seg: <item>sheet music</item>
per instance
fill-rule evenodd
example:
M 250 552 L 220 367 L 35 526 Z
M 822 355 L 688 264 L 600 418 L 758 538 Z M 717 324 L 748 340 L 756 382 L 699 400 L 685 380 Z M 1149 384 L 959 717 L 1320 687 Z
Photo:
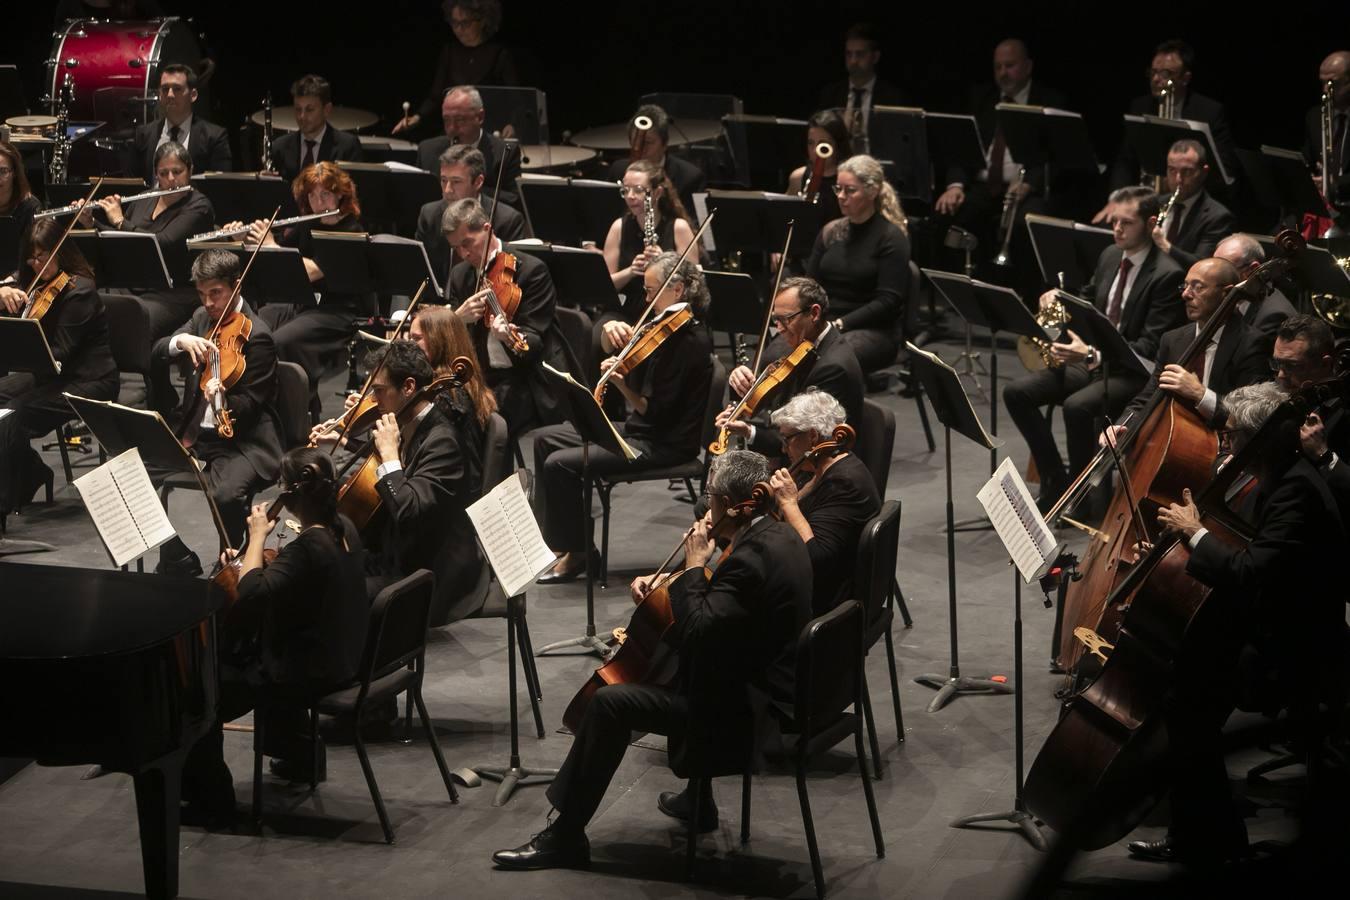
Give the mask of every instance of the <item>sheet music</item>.
M 123 566 L 174 537 L 175 532 L 155 491 L 137 448 L 133 447 L 74 482 L 114 565 Z
M 518 595 L 540 574 L 557 560 L 544 541 L 536 519 L 523 490 L 519 476 L 514 472 L 478 501 L 468 507 L 467 512 L 504 594 L 509 598 Z
M 1048 564 L 1053 562 L 1057 554 L 1058 544 L 1053 533 L 1039 511 L 1019 473 L 1010 458 L 1005 458 L 993 475 L 976 494 L 1025 583 L 1029 583 L 1040 576 Z

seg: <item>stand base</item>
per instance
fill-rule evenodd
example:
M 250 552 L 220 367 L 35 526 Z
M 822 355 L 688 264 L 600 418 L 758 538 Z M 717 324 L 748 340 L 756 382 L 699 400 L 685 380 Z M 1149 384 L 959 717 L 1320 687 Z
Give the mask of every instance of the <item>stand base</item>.
M 574 647 L 584 648 L 581 653 L 572 655 L 584 655 L 594 653 L 603 660 L 607 660 L 611 653 L 611 649 L 607 643 L 595 635 L 591 634 L 555 642 L 545 645 L 536 652 L 535 656 L 542 656 L 556 651 Z
M 500 782 L 492 803 L 492 807 L 501 807 L 507 802 L 516 788 L 549 783 L 557 776 L 558 769 L 536 769 L 515 765 L 508 768 L 500 767 L 474 767 L 473 771 L 482 778 Z
M 935 688 L 938 692 L 927 708 L 930 713 L 939 711 L 952 699 L 959 694 L 966 693 L 997 694 L 1012 694 L 1014 689 L 1011 684 L 985 679 L 957 676 L 952 677 L 935 674 L 924 674 L 914 678 L 915 683 Z
M 966 816 L 953 820 L 950 827 L 965 828 L 976 824 L 988 822 L 1008 822 L 1017 826 L 1021 833 L 1036 850 L 1046 852 L 1049 848 L 1048 841 L 1030 813 L 1018 810 L 1007 812 Z
M 993 530 L 993 523 L 986 517 L 982 516 L 970 519 L 958 520 L 952 524 L 952 530 L 955 532 L 988 531 Z M 946 533 L 946 527 L 939 530 L 939 533 Z
M 56 550 L 56 546 L 43 542 L 37 541 L 0 538 L 0 557 L 25 553 L 52 552 Z

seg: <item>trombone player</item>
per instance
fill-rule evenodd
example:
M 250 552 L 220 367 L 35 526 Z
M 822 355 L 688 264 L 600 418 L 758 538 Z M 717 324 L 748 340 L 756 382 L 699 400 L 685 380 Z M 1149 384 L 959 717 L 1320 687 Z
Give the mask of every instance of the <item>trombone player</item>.
M 1321 96 L 1320 102 L 1308 110 L 1305 122 L 1304 159 L 1315 171 L 1314 180 L 1333 214 L 1350 207 L 1350 178 L 1347 171 L 1350 158 L 1345 147 L 1350 126 L 1350 50 L 1341 50 L 1329 54 L 1319 65 L 1318 79 Z

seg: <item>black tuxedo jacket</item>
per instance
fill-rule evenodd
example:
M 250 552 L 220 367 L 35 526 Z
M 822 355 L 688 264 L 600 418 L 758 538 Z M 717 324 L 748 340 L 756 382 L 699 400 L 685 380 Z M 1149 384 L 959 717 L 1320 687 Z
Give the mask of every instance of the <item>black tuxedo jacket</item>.
M 1320 162 L 1321 152 L 1321 105 L 1315 105 L 1308 110 L 1305 117 L 1305 133 L 1302 151 L 1304 158 L 1310 166 Z M 1347 202 L 1350 191 L 1350 146 L 1346 146 L 1340 153 L 1340 171 L 1336 173 L 1335 182 L 1332 186 L 1332 196 L 1336 203 L 1343 206 Z M 1350 110 L 1337 110 L 1342 114 L 1350 115 Z M 1350 145 L 1350 137 L 1345 139 Z
M 822 615 L 852 596 L 859 541 L 864 525 L 881 510 L 881 499 L 876 485 L 867 467 L 856 455 L 850 453 L 839 457 L 799 501 L 799 507 L 814 535 L 806 544 L 813 572 L 813 616 Z
M 1271 354 L 1279 327 L 1289 317 L 1298 312 L 1281 291 L 1275 289 L 1259 303 L 1251 303 L 1244 314 L 1243 319 L 1251 329 L 1258 333 L 1266 356 Z
M 967 99 L 966 112 L 975 117 L 987 156 L 998 126 L 996 107 L 1003 95 L 996 82 L 974 88 Z M 1056 89 L 1033 78 L 1028 94 L 1027 103 L 1031 105 L 1064 108 L 1068 99 Z M 1027 183 L 1031 185 L 1034 194 L 1043 194 L 1048 180 L 1052 176 L 1047 166 L 1028 167 L 1026 174 Z M 968 187 L 977 174 L 958 166 L 951 166 L 947 168 L 946 184 L 961 183 Z
M 1203 95 L 1188 91 L 1178 118 L 1208 123 L 1217 152 L 1230 175 L 1235 175 L 1239 170 L 1236 147 L 1227 119 L 1225 107 L 1218 101 Z M 1140 162 L 1129 144 L 1122 141 L 1121 150 L 1113 166 L 1110 184 L 1112 189 L 1139 183 L 1141 171 Z M 1134 98 L 1128 109 L 1129 114 L 1157 116 L 1158 102 L 1151 94 Z M 1219 178 L 1218 167 L 1211 163 L 1211 177 Z
M 1229 209 L 1203 190 L 1187 201 L 1188 206 L 1178 234 L 1168 254 L 1184 271 L 1198 260 L 1211 257 L 1219 242 L 1235 231 L 1235 217 Z
M 848 423 L 856 428 L 861 421 L 866 390 L 864 377 L 855 353 L 836 328 L 831 327 L 815 347 L 815 358 L 806 360 L 769 396 L 770 407 L 761 411 L 752 420 L 757 432 L 751 448 L 771 457 L 782 455 L 777 432 L 772 428 L 769 415 L 772 410 L 783 405 L 793 397 L 813 387 L 830 394 L 844 407 Z
M 497 182 L 498 169 L 504 154 L 506 158 L 505 167 L 502 172 L 500 193 L 502 201 L 514 207 L 519 205 L 517 182 L 522 170 L 520 145 L 515 143 L 510 144 L 484 129 L 476 146 L 485 159 L 484 192 L 490 194 Z M 439 174 L 439 157 L 452 143 L 446 134 L 419 142 L 417 152 L 417 166 L 434 174 Z
M 702 569 L 687 571 L 671 585 L 670 600 L 674 619 L 665 640 L 680 652 L 680 686 L 689 698 L 691 717 L 687 741 L 672 736 L 669 761 L 677 775 L 686 775 L 691 767 L 702 774 L 744 761 L 745 739 L 728 737 L 747 734 L 747 706 L 755 718 L 773 709 L 790 720 L 794 706 L 796 641 L 811 616 L 812 572 L 803 543 L 790 526 L 766 516 L 755 522 L 736 541 L 731 553 L 708 578 Z
M 138 201 L 125 208 L 125 216 L 121 228 L 115 228 L 96 217 L 94 222 L 98 230 L 127 231 L 155 234 L 176 291 L 187 291 L 195 296 L 191 282 L 189 253 L 186 242 L 190 236 L 212 230 L 215 226 L 215 216 L 212 204 L 206 196 L 194 188 L 181 200 L 165 210 L 158 218 L 151 218 L 156 204 L 153 200 Z
M 265 323 L 245 301 L 241 310 L 252 323 L 252 331 L 244 346 L 245 370 L 239 381 L 227 391 L 227 405 L 235 425 L 234 444 L 262 480 L 269 483 L 276 480 L 283 451 L 279 424 L 276 418 L 276 370 L 277 356 L 272 333 Z M 187 379 L 185 394 L 176 416 L 179 422 L 178 434 L 202 419 L 205 399 L 200 389 L 199 378 L 195 372 Z M 155 356 L 169 359 L 169 344 L 173 337 L 183 333 L 206 338 L 214 324 L 206 309 L 199 306 L 185 323 L 171 335 L 157 341 L 152 351 Z
M 39 324 L 61 369 L 52 381 L 62 384 L 76 384 L 97 381 L 118 371 L 111 350 L 106 311 L 93 281 L 82 276 L 74 276 L 39 320 Z M 29 279 L 25 269 L 24 279 Z
M 480 578 L 485 576 L 484 562 L 464 508 L 477 497 L 478 486 L 461 447 L 461 439 L 439 405 L 435 404 L 413 431 L 399 453 L 404 467 L 381 478 L 376 487 L 383 504 L 375 535 L 368 536 L 377 559 L 373 560 L 383 574 L 407 575 L 423 567 L 435 574 L 433 605 L 441 622 L 456 621 L 475 611 L 462 606 L 481 602 Z
M 1335 500 L 1343 523 L 1350 523 L 1350 413 L 1343 405 L 1337 409 L 1324 413 L 1324 423 L 1329 448 L 1337 455 L 1338 459 L 1332 468 L 1320 467 L 1316 469 L 1326 482 Z M 1350 531 L 1350 524 L 1346 524 L 1347 531 Z
M 1221 405 L 1224 396 L 1234 388 L 1266 380 L 1269 374 L 1268 356 L 1262 344 L 1260 333 L 1247 326 L 1240 316 L 1232 315 L 1222 331 L 1206 388 L 1214 390 Z M 1127 406 L 1125 414 L 1142 410 L 1158 389 L 1159 377 L 1164 367 L 1169 364 L 1179 364 L 1184 352 L 1194 339 L 1196 333 L 1194 323 L 1189 322 L 1163 334 L 1160 341 L 1156 363 L 1149 380 Z M 1217 417 L 1221 407 L 1215 407 Z
M 227 133 L 223 128 L 207 121 L 194 113 L 189 135 L 187 148 L 192 161 L 192 174 L 201 174 L 210 171 L 233 171 L 233 160 Z M 152 121 L 137 127 L 133 134 L 132 157 L 127 167 L 128 171 L 143 178 L 147 184 L 155 184 L 154 157 L 159 137 L 164 127 L 165 121 L 161 116 Z
M 815 109 L 845 109 L 850 101 L 852 87 L 848 79 L 844 78 L 825 85 L 819 93 Z M 886 106 L 907 105 L 908 99 L 904 91 L 895 84 L 878 77 L 873 87 L 871 107 Z
M 685 209 L 692 218 L 696 215 L 692 195 L 706 190 L 706 176 L 702 169 L 690 162 L 668 152 L 665 158 L 664 171 L 680 197 Z M 611 163 L 609 169 L 609 179 L 619 183 L 631 162 L 625 157 Z
M 419 213 L 415 236 L 425 246 L 433 272 L 441 283 L 445 283 L 453 262 L 453 255 L 442 232 L 441 223 L 448 202 L 442 199 L 424 204 Z M 528 237 L 528 232 L 524 216 L 503 201 L 494 205 L 490 196 L 480 194 L 480 202 L 492 215 L 493 234 L 505 243 Z
M 360 142 L 356 135 L 336 129 L 330 123 L 316 149 L 316 162 L 333 161 L 361 161 L 364 157 Z M 274 170 L 289 183 L 301 172 L 301 161 L 304 150 L 303 138 L 298 130 L 280 135 L 272 144 L 272 162 Z
M 1162 333 L 1185 323 L 1185 311 L 1180 292 L 1184 274 L 1180 267 L 1153 245 L 1142 264 L 1126 299 L 1119 330 L 1135 352 L 1146 359 L 1156 359 Z M 1102 252 L 1092 279 L 1082 292 L 1091 298 L 1099 311 L 1105 314 L 1108 308 L 1112 283 L 1119 269 L 1124 254 L 1120 248 L 1113 245 Z

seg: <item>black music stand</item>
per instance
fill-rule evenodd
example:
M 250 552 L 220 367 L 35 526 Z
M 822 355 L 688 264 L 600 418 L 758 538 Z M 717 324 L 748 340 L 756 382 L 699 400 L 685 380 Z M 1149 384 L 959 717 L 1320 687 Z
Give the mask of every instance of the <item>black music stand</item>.
M 954 509 L 952 482 L 951 437 L 953 429 L 974 442 L 992 451 L 1002 444 L 986 432 L 962 386 L 957 371 L 934 355 L 907 342 L 906 346 L 912 354 L 912 371 L 920 379 L 938 418 L 944 427 L 945 450 L 947 542 L 949 594 L 950 660 L 949 673 L 945 676 L 938 674 L 923 674 L 915 678 L 915 682 L 936 689 L 937 693 L 927 709 L 936 713 L 954 697 L 964 693 L 1005 694 L 1013 692 L 1007 684 L 987 678 L 974 678 L 961 675 L 959 671 Z
M 1113 244 L 1113 234 L 1111 230 L 1065 219 L 1028 213 L 1025 217 L 1033 250 L 1044 281 L 1053 284 L 1059 284 L 1062 272 L 1064 286 L 1077 290 L 1089 280 L 1103 251 Z
M 541 243 L 536 241 L 517 241 L 506 246 L 510 252 L 527 254 L 543 262 L 548 269 L 561 303 L 566 306 L 575 307 L 585 306 L 607 310 L 617 309 L 620 302 L 602 254 L 593 250 L 558 244 Z
M 194 174 L 190 182 L 211 201 L 217 222 L 225 223 L 233 221 L 249 222 L 266 216 L 265 210 L 279 209 L 278 218 L 289 218 L 298 214 L 298 208 L 291 191 L 291 183 L 278 176 L 260 173 L 216 173 Z
M 1261 145 L 1259 157 L 1263 177 L 1252 178 L 1253 187 L 1269 189 L 1270 195 L 1262 191 L 1257 195 L 1271 208 L 1277 208 L 1287 215 L 1301 216 L 1305 214 L 1328 216 L 1326 205 L 1313 180 L 1308 166 L 1301 154 L 1293 150 Z M 1250 157 L 1244 157 L 1244 162 L 1251 162 Z
M 1008 150 L 1019 163 L 1029 167 L 1050 164 L 1063 171 L 1097 172 L 1097 162 L 1094 149 L 1083 118 L 1079 113 L 1048 107 L 1007 103 L 998 103 L 995 108 L 999 128 L 1003 134 Z
M 406 164 L 394 162 L 362 162 L 342 161 L 337 164 L 352 178 L 362 205 L 362 218 L 366 223 L 390 224 L 395 234 L 414 235 L 421 208 L 426 204 L 442 199 L 438 176 Z
M 47 198 L 51 208 L 57 208 L 74 204 L 88 196 L 92 183 L 85 182 L 68 182 L 64 184 L 50 184 L 46 186 Z M 95 193 L 93 199 L 98 200 L 117 194 L 124 195 L 138 193 L 146 189 L 146 183 L 138 178 L 119 178 L 105 177 L 103 182 Z
M 757 335 L 763 326 L 765 311 L 765 303 L 752 276 L 745 273 L 704 271 L 704 277 L 710 297 L 706 318 L 708 328 L 713 332 L 723 331 L 728 333 L 732 351 L 738 362 L 745 349 L 740 344 L 741 335 Z
M 589 449 L 591 444 L 596 444 L 618 455 L 627 456 L 615 430 L 589 390 L 564 373 L 560 373 L 543 363 L 540 370 L 551 375 L 550 382 L 556 391 L 562 395 L 570 411 L 568 418 L 581 436 L 583 457 L 582 470 L 583 495 L 582 504 L 586 523 L 586 599 L 587 621 L 585 635 L 551 643 L 539 649 L 536 656 L 571 647 L 582 647 L 584 654 L 595 653 L 602 659 L 607 659 L 610 653 L 610 646 L 597 635 L 594 610 L 595 568 L 594 537 L 595 525 L 592 504 L 593 483 L 589 468 Z
M 302 307 L 316 304 L 313 288 L 303 263 L 303 258 L 297 248 L 266 245 L 261 248 L 247 272 L 242 293 L 258 299 L 253 302 L 255 309 L 263 303 L 286 303 Z M 219 248 L 230 250 L 242 258 L 246 255 L 245 245 L 239 242 L 188 243 L 189 252 L 195 256 L 208 249 Z
M 710 190 L 707 194 L 707 210 L 718 214 L 712 230 L 717 247 L 734 248 L 739 251 L 765 253 L 782 252 L 789 224 L 795 223 L 789 254 L 802 259 L 810 254 L 823 223 L 819 205 L 796 195 L 751 191 Z
M 4 360 L 4 367 L 9 371 L 30 373 L 40 380 L 48 380 L 56 377 L 60 369 L 37 319 L 9 317 L 0 317 L 0 360 Z M 23 553 L 55 551 L 55 546 L 44 542 L 10 539 L 4 535 L 3 519 L 0 517 L 0 557 Z
M 1338 253 L 1327 247 L 1307 245 L 1298 250 L 1294 258 L 1302 286 L 1312 294 L 1329 294 L 1342 297 L 1350 295 L 1350 275 L 1336 261 Z
M 760 115 L 731 114 L 721 117 L 730 151 L 735 182 L 748 189 L 778 190 L 785 185 L 792 170 L 803 162 L 802 144 L 807 128 L 807 121 Z
M 316 230 L 312 235 L 311 249 L 312 257 L 322 270 L 329 288 L 344 292 L 412 296 L 424 282 L 429 283 L 437 301 L 443 298 L 443 292 L 434 274 L 424 244 L 415 239 L 385 234 L 376 235 L 348 232 L 328 232 Z
M 1207 160 L 1224 184 L 1231 185 L 1234 180 L 1234 174 L 1227 171 L 1226 162 L 1217 152 L 1216 144 L 1207 122 L 1179 119 L 1168 119 L 1155 116 L 1126 114 L 1123 118 L 1125 125 L 1125 141 L 1134 151 L 1144 171 L 1152 175 L 1160 175 L 1166 172 L 1166 160 L 1169 149 L 1178 140 L 1188 139 L 1200 142 L 1207 152 Z
M 523 174 L 516 180 L 522 208 L 533 235 L 540 240 L 578 247 L 590 242 L 602 246 L 611 224 L 627 211 L 615 182 L 545 175 Z
M 157 238 L 154 234 L 140 232 L 83 230 L 73 230 L 69 238 L 81 251 L 97 273 L 99 289 L 113 288 L 127 290 L 166 290 L 174 287 Z
M 913 198 L 929 203 L 932 198 L 932 180 L 930 160 L 942 149 L 947 149 L 948 136 L 953 140 L 953 152 L 963 155 L 971 150 L 971 144 L 955 137 L 956 132 L 964 130 L 964 125 L 950 126 L 949 119 L 964 119 L 971 127 L 978 147 L 978 129 L 974 127 L 974 117 L 927 113 L 920 109 L 908 107 L 872 106 L 867 130 L 867 137 L 871 155 L 881 163 L 888 179 L 902 198 Z

